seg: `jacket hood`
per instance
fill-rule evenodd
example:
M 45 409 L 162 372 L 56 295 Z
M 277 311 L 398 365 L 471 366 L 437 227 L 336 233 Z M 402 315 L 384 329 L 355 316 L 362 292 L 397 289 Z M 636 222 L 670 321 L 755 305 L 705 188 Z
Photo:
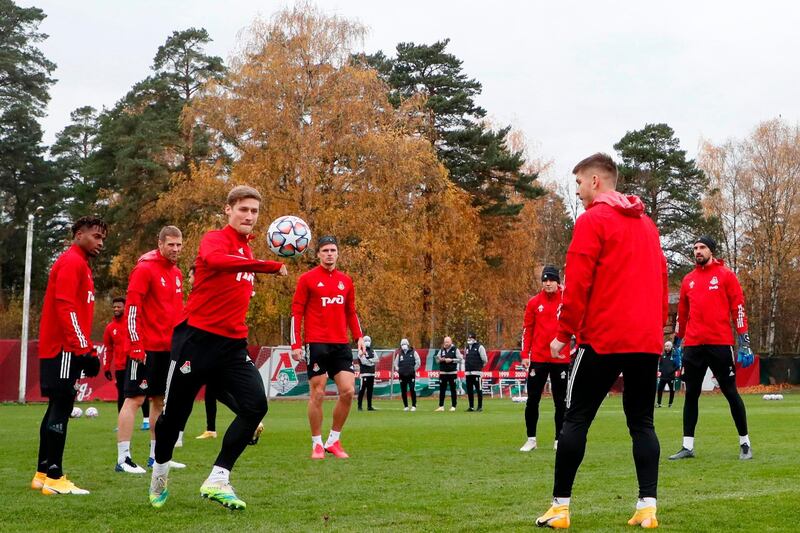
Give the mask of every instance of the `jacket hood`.
M 159 253 L 158 249 L 154 249 L 144 254 L 139 258 L 137 262 L 141 262 L 156 261 L 154 262 L 163 261 L 167 260 Z
M 597 204 L 606 204 L 612 207 L 623 215 L 635 218 L 641 217 L 644 213 L 644 204 L 638 196 L 632 195 L 624 195 L 616 191 L 611 191 L 600 194 L 596 197 L 590 206 L 591 207 Z

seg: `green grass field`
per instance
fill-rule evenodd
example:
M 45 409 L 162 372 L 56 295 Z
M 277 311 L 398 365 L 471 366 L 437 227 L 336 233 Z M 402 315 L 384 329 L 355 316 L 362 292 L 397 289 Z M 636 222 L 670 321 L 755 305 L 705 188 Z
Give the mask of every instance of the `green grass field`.
M 539 432 L 540 448 L 529 454 L 517 452 L 524 440 L 523 405 L 504 400 L 489 400 L 483 413 L 466 413 L 462 401 L 457 412 L 435 413 L 433 401 L 420 401 L 417 413 L 403 412 L 399 401 L 378 401 L 379 412 L 352 412 L 342 440 L 352 459 L 311 462 L 304 402 L 293 401 L 272 402 L 260 444 L 248 448 L 231 476 L 233 485 L 249 506 L 244 512 L 232 512 L 199 497 L 198 490 L 216 456 L 221 440 L 198 441 L 193 438 L 205 428 L 202 404 L 197 404 L 187 430 L 184 447 L 174 457 L 188 465 L 186 470 L 171 472 L 169 500 L 164 508 L 154 511 L 147 502 L 148 477 L 114 473 L 116 406 L 99 402 L 100 418 L 71 420 L 65 458 L 65 473 L 79 485 L 92 491 L 90 496 L 46 497 L 28 488 L 34 470 L 42 405 L 0 405 L 0 489 L 0 531 L 387 531 L 521 531 L 533 529 L 533 519 L 547 508 L 550 500 L 554 455 L 552 448 L 552 401 L 545 397 Z M 758 396 L 745 396 L 755 457 L 751 462 L 739 462 L 737 436 L 724 399 L 720 395 L 702 397 L 695 459 L 671 463 L 665 458 L 680 447 L 682 395 L 673 408 L 656 410 L 656 424 L 662 447 L 659 492 L 659 518 L 665 531 L 798 531 L 800 518 L 800 395 L 794 393 L 781 402 L 764 401 Z M 572 531 L 633 531 L 626 523 L 635 503 L 636 483 L 620 395 L 607 399 L 590 431 L 587 452 L 573 492 Z M 134 460 L 145 463 L 149 445 L 149 434 L 137 430 L 133 444 Z M 225 428 L 232 414 L 220 405 L 218 427 Z M 328 425 L 333 401 L 327 401 L 326 418 Z

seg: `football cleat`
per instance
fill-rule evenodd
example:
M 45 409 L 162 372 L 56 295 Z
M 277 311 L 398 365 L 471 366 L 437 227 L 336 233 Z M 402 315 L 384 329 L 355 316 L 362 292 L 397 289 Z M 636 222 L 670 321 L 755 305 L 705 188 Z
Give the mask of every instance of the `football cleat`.
M 740 445 L 740 451 L 739 460 L 749 460 L 753 458 L 752 449 L 750 445 L 745 443 Z
M 264 426 L 262 422 L 260 422 L 257 427 L 251 439 L 248 443 L 248 445 L 256 445 L 259 441 L 260 436 L 264 429 Z
M 692 449 L 688 449 L 683 446 L 678 452 L 670 456 L 669 455 L 669 460 L 675 460 L 686 459 L 695 457 L 694 451 Z
M 658 521 L 656 517 L 656 506 L 651 506 L 640 509 L 637 509 L 634 515 L 628 522 L 628 524 L 634 526 L 638 525 L 646 529 L 653 529 L 658 527 Z
M 538 527 L 547 527 L 555 529 L 564 529 L 569 528 L 570 524 L 569 509 L 569 505 L 557 505 L 553 504 L 545 514 L 537 518 L 535 522 Z
M 122 463 L 118 463 L 115 467 L 115 472 L 122 472 L 134 474 L 143 474 L 146 472 L 145 469 L 133 462 L 130 457 L 126 457 Z
M 450 411 L 452 412 L 456 411 L 456 407 L 455 406 L 451 406 L 449 410 Z
M 173 469 L 182 469 L 186 468 L 186 465 L 182 463 L 175 461 L 171 460 L 169 463 L 170 468 Z M 147 466 L 148 468 L 152 468 L 155 463 L 154 457 L 149 457 L 147 462 Z
M 211 482 L 205 481 L 200 489 L 200 493 L 201 497 L 217 502 L 229 509 L 234 510 L 244 510 L 246 507 L 246 503 L 237 497 L 232 487 L 229 483 L 221 482 Z
M 474 412 L 474 408 L 472 407 L 470 407 L 465 411 L 470 412 Z
M 47 477 L 41 490 L 43 494 L 47 495 L 64 494 L 87 495 L 90 491 L 79 488 L 65 477 L 63 474 L 60 478 L 54 479 Z
M 411 412 L 416 411 L 416 406 L 412 406 L 410 409 Z
M 155 508 L 161 508 L 165 503 L 168 497 L 168 491 L 167 486 L 168 478 L 166 474 L 161 476 L 152 476 L 149 492 L 149 503 Z
M 407 406 L 403 408 L 403 411 L 409 411 L 409 406 L 408 408 Z
M 40 491 L 43 487 L 47 477 L 45 473 L 39 472 L 37 471 L 31 482 L 31 489 Z
M 334 444 L 330 446 L 325 448 L 325 451 L 334 455 L 335 457 L 345 459 L 350 457 L 344 450 L 339 439 Z
M 217 432 L 215 431 L 210 431 L 206 430 L 200 435 L 195 438 L 198 439 L 206 439 L 217 438 Z
M 325 458 L 325 450 L 322 444 L 314 444 L 312 450 L 311 459 L 318 459 L 320 460 Z
M 436 409 L 435 408 L 435 412 L 444 412 L 445 410 L 443 406 L 441 406 Z
M 524 452 L 529 452 L 537 448 L 537 444 L 536 440 L 528 439 L 523 445 L 520 449 L 519 451 Z
M 368 407 L 367 410 L 370 411 L 378 411 L 378 409 L 373 407 Z
M 479 407 L 475 410 L 478 412 L 482 412 L 483 410 L 483 408 L 481 407 Z

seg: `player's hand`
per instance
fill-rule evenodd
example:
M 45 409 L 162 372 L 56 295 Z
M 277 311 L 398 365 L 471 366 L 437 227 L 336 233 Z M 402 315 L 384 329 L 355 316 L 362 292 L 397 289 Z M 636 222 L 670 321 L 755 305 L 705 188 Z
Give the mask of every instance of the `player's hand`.
M 365 355 L 366 353 L 366 347 L 364 342 L 363 337 L 359 337 L 357 341 L 357 343 L 358 351 L 359 355 Z
M 113 379 L 113 376 L 111 371 L 109 370 L 105 370 L 104 373 L 105 378 L 110 381 L 114 380 Z
M 530 359 L 528 358 L 523 358 L 521 361 L 521 365 L 527 370 L 530 366 Z
M 288 270 L 286 265 L 284 264 L 283 263 L 280 269 L 277 273 L 278 275 L 283 276 L 287 276 L 288 274 Z
M 741 363 L 742 367 L 746 368 L 753 364 L 754 360 L 754 355 L 750 347 L 750 338 L 748 333 L 744 333 L 738 335 L 739 345 L 737 361 Z
M 299 362 L 302 358 L 303 359 L 304 354 L 302 348 L 292 349 L 291 355 L 294 360 Z
M 80 362 L 80 366 L 87 377 L 94 377 L 98 375 L 101 368 L 101 364 L 96 351 L 93 347 L 89 352 L 77 356 Z
M 559 355 L 561 351 L 566 345 L 566 343 L 560 341 L 555 337 L 550 344 L 551 356 L 553 358 L 559 359 L 563 359 L 565 357 Z
M 657 377 L 660 378 L 662 374 L 659 370 L 657 373 Z
M 141 344 L 135 344 L 137 345 L 132 345 L 128 356 L 132 359 L 143 363 L 145 359 L 145 352 Z

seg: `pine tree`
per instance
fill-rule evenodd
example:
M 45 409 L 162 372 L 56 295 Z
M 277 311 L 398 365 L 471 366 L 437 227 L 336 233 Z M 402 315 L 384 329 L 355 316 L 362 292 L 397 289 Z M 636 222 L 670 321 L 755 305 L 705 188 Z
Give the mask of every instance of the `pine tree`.
M 524 202 L 516 201 L 514 193 L 529 199 L 541 196 L 545 191 L 536 183 L 537 175 L 523 171 L 524 159 L 522 153 L 510 150 L 506 141 L 510 127 L 491 130 L 485 122 L 486 110 L 475 103 L 475 97 L 481 93 L 481 83 L 463 73 L 462 61 L 446 51 L 449 38 L 430 45 L 420 45 L 413 43 L 399 43 L 396 48 L 396 57 L 388 58 L 381 52 L 371 55 L 356 56 L 355 60 L 376 69 L 390 87 L 390 100 L 396 107 L 401 102 L 418 94 L 425 95 L 429 121 L 424 133 L 436 148 L 438 156 L 448 170 L 450 179 L 471 195 L 473 205 L 484 215 L 516 216 L 524 206 Z
M 48 209 L 39 220 L 34 247 L 34 269 L 32 280 L 35 288 L 46 280 L 46 268 L 54 251 L 55 237 L 50 230 L 59 226 L 53 208 L 57 203 L 60 188 L 50 167 L 43 157 L 42 134 L 37 118 L 43 115 L 45 105 L 49 99 L 49 87 L 54 81 L 50 76 L 55 67 L 36 46 L 48 36 L 37 30 L 45 15 L 41 9 L 19 7 L 9 0 L 0 0 L 0 240 L 3 244 L 0 248 L 0 308 L 4 303 L 6 293 L 22 289 L 24 265 L 25 233 L 27 218 L 39 205 Z
M 696 165 L 695 161 L 686 158 L 686 151 L 680 149 L 679 139 L 675 137 L 674 132 L 667 124 L 647 124 L 643 129 L 629 132 L 614 146 L 622 159 L 622 164 L 619 168 L 620 176 L 619 191 L 639 196 L 645 205 L 645 210 L 659 228 L 666 257 L 672 271 L 685 270 L 690 265 L 691 247 L 695 238 L 707 233 L 714 234 L 718 232 L 718 220 L 704 216 L 701 199 L 709 183 L 705 175 Z

